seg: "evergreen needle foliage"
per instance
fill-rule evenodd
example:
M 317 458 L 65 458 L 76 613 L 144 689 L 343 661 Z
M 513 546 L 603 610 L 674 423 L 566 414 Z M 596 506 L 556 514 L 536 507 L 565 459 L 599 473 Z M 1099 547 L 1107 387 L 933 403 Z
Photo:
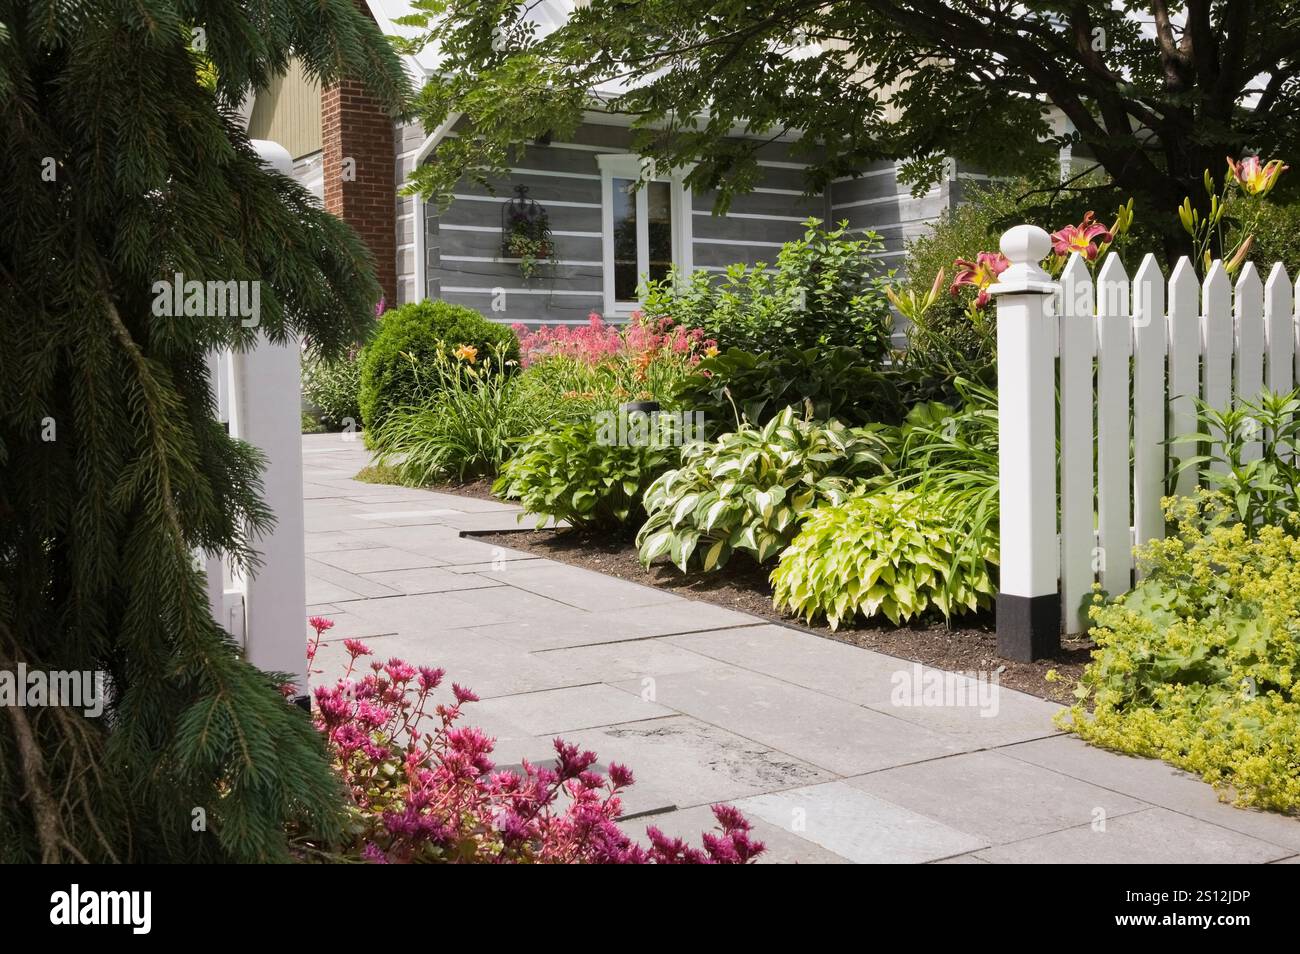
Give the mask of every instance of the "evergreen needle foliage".
M 159 317 L 152 314 L 152 284 L 177 272 L 201 281 L 261 281 L 260 329 L 277 342 L 308 335 L 325 356 L 338 353 L 361 333 L 379 295 L 369 257 L 355 236 L 288 178 L 263 170 L 234 112 L 249 85 L 264 85 L 296 56 L 317 81 L 359 76 L 396 113 L 406 92 L 400 65 L 373 23 L 348 0 L 60 0 L 0 0 L 0 336 L 0 669 L 99 670 L 108 674 L 108 706 L 97 720 L 71 708 L 6 708 L 0 715 L 0 861 L 275 861 L 289 857 L 287 829 L 336 825 L 337 787 L 306 715 L 283 702 L 275 676 L 250 667 L 210 615 L 194 552 L 221 553 L 250 570 L 270 516 L 259 499 L 259 455 L 216 424 L 204 357 L 212 348 L 251 348 L 258 332 L 229 317 Z

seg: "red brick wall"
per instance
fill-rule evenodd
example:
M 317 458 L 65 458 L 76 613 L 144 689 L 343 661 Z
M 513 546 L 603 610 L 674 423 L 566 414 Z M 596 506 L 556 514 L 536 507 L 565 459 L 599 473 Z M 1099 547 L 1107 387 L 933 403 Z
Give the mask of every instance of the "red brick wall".
M 347 80 L 321 89 L 321 106 L 324 194 L 326 209 L 344 220 L 357 232 L 374 256 L 377 275 L 388 303 L 396 304 L 396 222 L 394 176 L 395 161 L 393 121 L 359 81 Z M 361 1 L 358 6 L 370 14 Z

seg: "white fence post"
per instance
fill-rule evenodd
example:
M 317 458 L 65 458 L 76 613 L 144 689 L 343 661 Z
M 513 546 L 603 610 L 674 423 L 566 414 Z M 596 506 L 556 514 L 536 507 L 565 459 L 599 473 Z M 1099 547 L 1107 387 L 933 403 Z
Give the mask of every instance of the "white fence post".
M 301 694 L 307 691 L 305 648 L 306 591 L 301 431 L 300 354 L 297 342 L 273 343 L 262 337 L 252 350 L 234 354 L 236 383 L 235 416 L 236 436 L 260 449 L 267 459 L 263 480 L 264 498 L 276 521 L 273 530 L 255 542 L 264 563 L 245 583 L 245 647 L 247 660 L 262 670 L 290 673 Z
M 996 606 L 998 654 L 1021 662 L 1053 654 L 1059 647 L 1061 608 L 1058 590 L 1059 557 L 1057 535 L 1055 354 L 1057 350 L 1057 320 L 1050 306 L 1058 287 L 1039 264 L 1051 250 L 1050 236 L 1037 226 L 1020 225 L 1004 233 L 1000 245 L 1010 264 L 989 291 L 996 297 L 997 314 L 1000 498 L 1000 590 Z

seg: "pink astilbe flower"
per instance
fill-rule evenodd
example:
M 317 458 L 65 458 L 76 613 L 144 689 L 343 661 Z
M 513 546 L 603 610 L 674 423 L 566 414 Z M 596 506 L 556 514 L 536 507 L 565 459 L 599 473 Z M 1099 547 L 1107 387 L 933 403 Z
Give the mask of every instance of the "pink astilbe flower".
M 606 775 L 597 769 L 597 754 L 557 738 L 553 743 L 555 756 L 551 765 L 537 765 L 525 760 L 516 771 L 497 771 L 491 758 L 495 741 L 478 728 L 458 726 L 463 706 L 478 700 L 474 692 L 453 683 L 450 701 L 434 701 L 445 674 L 441 669 L 412 666 L 399 659 L 372 662 L 370 671 L 356 680 L 350 675 L 315 689 L 314 723 L 324 737 L 335 769 L 349 797 L 350 841 L 341 848 L 371 863 L 439 862 L 659 864 L 733 864 L 750 862 L 765 849 L 750 837 L 750 823 L 733 806 L 714 806 L 718 829 L 703 836 L 700 849 L 649 828 L 647 848 L 637 844 L 617 825 L 623 813 L 620 793 L 634 782 L 628 767 L 612 762 Z
M 1088 211 L 1079 225 L 1067 226 L 1051 234 L 1052 246 L 1054 254 L 1063 258 L 1077 252 L 1090 262 L 1096 260 L 1102 248 L 1113 240 L 1113 231 L 1095 221 L 1094 212 Z

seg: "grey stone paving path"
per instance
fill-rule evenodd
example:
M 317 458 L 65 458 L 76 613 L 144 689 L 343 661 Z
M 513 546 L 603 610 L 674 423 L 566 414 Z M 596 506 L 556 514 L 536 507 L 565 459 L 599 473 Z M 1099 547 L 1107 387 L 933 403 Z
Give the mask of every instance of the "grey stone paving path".
M 450 678 L 477 691 L 484 701 L 467 707 L 467 721 L 496 736 L 498 765 L 546 760 L 556 734 L 633 768 L 638 780 L 626 800 L 628 830 L 640 838 L 646 823 L 692 839 L 713 824 L 709 804 L 730 801 L 749 814 L 772 862 L 1273 862 L 1300 863 L 1300 820 L 1221 805 L 1207 784 L 1158 762 L 1129 758 L 1091 748 L 1053 728 L 1054 704 L 1004 689 L 977 705 L 903 705 L 895 689 L 908 688 L 924 703 L 923 687 L 943 675 L 904 661 L 765 622 L 754 617 L 460 536 L 461 530 L 515 528 L 517 509 L 501 503 L 351 480 L 368 458 L 361 443 L 335 434 L 303 437 L 309 611 L 336 621 L 316 659 L 329 680 L 345 666 L 344 637 L 363 637 L 378 655 L 445 667 Z

